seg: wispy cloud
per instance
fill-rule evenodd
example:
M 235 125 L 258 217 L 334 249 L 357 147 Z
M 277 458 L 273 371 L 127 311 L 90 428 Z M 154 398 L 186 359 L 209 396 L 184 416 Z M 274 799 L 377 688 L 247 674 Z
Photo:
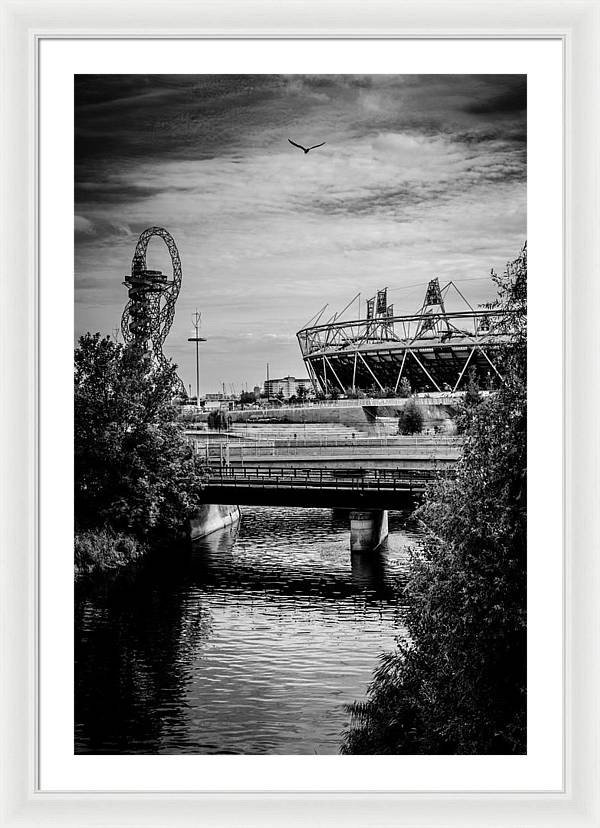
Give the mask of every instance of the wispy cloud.
M 432 277 L 469 279 L 468 292 L 475 302 L 487 298 L 492 288 L 485 275 L 515 255 L 526 236 L 526 85 L 522 76 L 240 76 L 83 76 L 76 82 L 76 334 L 90 328 L 109 331 L 117 326 L 125 295 L 121 282 L 130 265 L 137 235 L 150 224 L 163 225 L 175 236 L 183 261 L 183 283 L 174 327 L 165 347 L 182 366 L 184 377 L 193 376 L 193 353 L 186 348 L 192 310 L 201 309 L 205 334 L 203 379 L 209 389 L 226 380 L 259 382 L 269 359 L 272 373 L 304 373 L 294 334 L 325 302 L 338 309 L 359 289 L 371 294 L 378 286 L 388 285 L 397 309 L 413 310 L 415 290 L 404 288 Z M 153 240 L 148 256 L 153 266 L 169 270 L 166 248 Z M 328 141 L 325 147 L 305 155 L 287 144 L 288 136 L 306 144 Z

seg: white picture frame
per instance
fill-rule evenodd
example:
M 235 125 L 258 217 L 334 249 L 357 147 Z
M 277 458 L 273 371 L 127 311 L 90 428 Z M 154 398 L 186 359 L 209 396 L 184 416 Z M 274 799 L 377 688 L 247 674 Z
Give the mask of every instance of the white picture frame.
M 598 588 L 600 584 L 598 495 L 600 459 L 594 412 L 598 397 L 600 365 L 595 320 L 600 309 L 600 286 L 594 274 L 600 260 L 600 116 L 594 103 L 600 99 L 600 1 L 574 2 L 396 2 L 356 3 L 250 0 L 152 5 L 142 2 L 89 4 L 1 2 L 2 72 L 2 305 L 1 312 L 2 406 L 0 418 L 2 470 L 0 507 L 2 647 L 0 712 L 1 790 L 0 825 L 144 826 L 201 824 L 220 826 L 290 825 L 399 826 L 600 826 L 600 719 L 596 697 L 600 690 Z M 38 630 L 38 382 L 37 207 L 36 58 L 39 39 L 81 37 L 314 38 L 560 38 L 565 54 L 565 149 L 564 436 L 565 725 L 565 789 L 559 793 L 443 794 L 217 794 L 40 792 L 37 788 Z M 549 450 L 559 451 L 559 437 Z

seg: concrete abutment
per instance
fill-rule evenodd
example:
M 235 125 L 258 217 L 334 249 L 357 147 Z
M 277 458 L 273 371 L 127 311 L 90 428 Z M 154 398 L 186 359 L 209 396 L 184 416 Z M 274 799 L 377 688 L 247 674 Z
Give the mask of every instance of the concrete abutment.
M 353 510 L 349 511 L 350 529 L 350 553 L 365 553 L 377 550 L 388 537 L 388 510 Z M 193 541 L 207 536 L 239 521 L 240 517 L 240 510 L 238 505 L 204 504 L 190 522 L 190 536 Z
M 190 536 L 192 540 L 203 538 L 240 520 L 240 511 L 239 506 L 235 505 L 207 504 L 203 504 L 198 511 L 195 517 L 190 520 Z

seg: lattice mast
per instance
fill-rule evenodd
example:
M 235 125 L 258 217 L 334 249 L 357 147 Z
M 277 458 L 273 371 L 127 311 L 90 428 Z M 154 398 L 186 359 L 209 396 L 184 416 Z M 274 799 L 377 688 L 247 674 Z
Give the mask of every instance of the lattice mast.
M 420 338 L 428 332 L 431 337 L 442 336 L 450 331 L 443 299 L 443 292 L 440 288 L 438 277 L 436 277 L 429 281 L 420 314 L 422 318 L 417 329 L 416 338 Z

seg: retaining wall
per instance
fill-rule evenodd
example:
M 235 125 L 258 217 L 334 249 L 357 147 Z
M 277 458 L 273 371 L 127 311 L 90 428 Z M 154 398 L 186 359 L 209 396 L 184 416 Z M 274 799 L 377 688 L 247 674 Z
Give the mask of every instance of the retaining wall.
M 205 504 L 199 508 L 197 515 L 190 521 L 190 535 L 192 540 L 202 538 L 239 520 L 240 516 L 240 511 L 237 505 Z

